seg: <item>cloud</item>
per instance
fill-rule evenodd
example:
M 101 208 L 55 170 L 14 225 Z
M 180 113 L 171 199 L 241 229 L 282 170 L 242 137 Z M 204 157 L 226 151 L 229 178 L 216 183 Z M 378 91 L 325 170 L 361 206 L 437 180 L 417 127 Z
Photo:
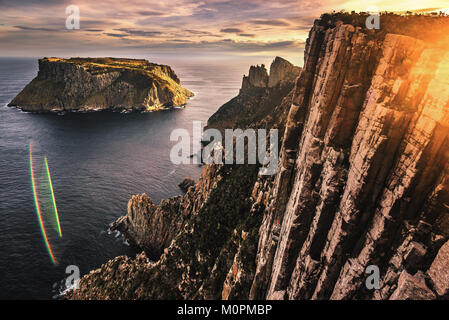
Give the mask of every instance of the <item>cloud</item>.
M 37 31 L 52 32 L 56 32 L 61 30 L 57 29 L 47 28 L 37 27 L 19 26 L 15 26 L 13 27 L 21 30 L 32 31 Z
M 135 29 L 129 28 L 119 28 L 113 30 L 123 32 L 127 35 L 131 36 L 150 37 L 160 36 L 163 33 L 159 31 L 148 31 Z
M 223 28 L 225 29 L 221 29 L 220 32 L 225 33 L 241 33 L 244 31 L 238 28 Z
M 249 37 L 253 38 L 257 36 L 255 34 L 245 33 L 240 33 L 239 36 L 244 37 Z
M 127 0 L 126 5 L 120 0 L 107 0 L 94 2 L 86 0 L 77 0 L 75 4 L 70 0 L 30 0 L 10 1 L 0 0 L 0 21 L 9 28 L 2 27 L 2 39 L 3 49 L 1 55 L 11 55 L 32 52 L 37 55 L 55 55 L 61 51 L 66 55 L 89 53 L 103 50 L 112 54 L 117 51 L 126 52 L 127 48 L 149 48 L 162 51 L 182 48 L 221 52 L 231 52 L 237 55 L 239 50 L 253 54 L 268 50 L 296 50 L 298 41 L 306 38 L 310 24 L 301 20 L 303 16 L 319 16 L 308 10 L 319 6 L 304 6 L 305 2 L 312 4 L 312 0 L 290 0 L 271 2 L 260 0 L 170 0 Z M 79 5 L 81 16 L 81 31 L 66 32 L 65 25 L 66 14 L 65 7 L 70 4 Z
M 294 50 L 298 51 L 298 55 L 305 46 L 305 42 L 297 41 L 270 41 L 266 42 L 262 41 L 239 41 L 227 38 L 222 40 L 210 41 L 202 40 L 204 41 L 194 42 L 186 40 L 176 40 L 164 42 L 157 42 L 149 44 L 133 45 L 126 48 L 133 49 L 163 49 L 167 50 L 180 49 L 187 49 L 196 50 L 200 49 L 205 52 L 211 52 L 218 51 L 238 53 L 264 52 L 266 51 L 277 52 L 281 52 L 284 50 Z
M 170 42 L 179 43 L 193 43 L 192 41 L 183 39 L 173 39 L 175 40 L 171 40 Z
M 203 36 L 218 37 L 222 37 L 222 35 L 216 34 L 215 33 L 202 30 L 198 30 L 186 29 L 182 30 L 182 31 L 190 35 L 193 35 L 201 37 Z M 181 32 L 177 32 L 178 36 L 180 33 Z
M 140 11 L 137 11 L 136 13 L 143 16 L 162 16 L 166 13 L 160 11 L 150 10 L 144 10 Z
M 48 0 L 44 1 L 40 0 L 24 0 L 18 1 L 0 0 L 0 8 L 11 8 L 18 7 L 20 8 L 34 6 L 46 7 L 50 7 L 66 3 L 67 3 L 71 2 L 67 0 Z
M 285 20 L 281 19 L 254 19 L 249 21 L 250 24 L 260 25 L 271 26 L 288 26 L 291 24 Z
M 124 38 L 128 36 L 127 34 L 123 34 L 109 33 L 105 33 L 107 36 L 119 38 Z

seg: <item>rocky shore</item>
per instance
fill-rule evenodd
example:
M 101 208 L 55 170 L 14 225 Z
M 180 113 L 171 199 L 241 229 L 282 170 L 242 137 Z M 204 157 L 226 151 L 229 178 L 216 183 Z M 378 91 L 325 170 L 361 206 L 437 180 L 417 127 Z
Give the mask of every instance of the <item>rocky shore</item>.
M 181 86 L 180 80 L 172 69 L 168 66 L 151 63 L 145 60 L 113 58 L 73 58 L 69 59 L 53 58 L 44 58 L 39 60 L 39 73 L 8 105 L 30 112 L 51 112 L 55 113 L 74 112 L 91 112 L 109 110 L 118 112 L 153 111 L 185 105 L 193 93 Z
M 449 31 L 449 18 L 388 16 L 388 32 L 367 30 L 363 28 L 364 15 L 335 13 L 324 15 L 314 23 L 306 44 L 303 68 L 294 82 L 289 80 L 288 73 L 271 70 L 269 76 L 263 66 L 252 67 L 248 76 L 244 78 L 240 94 L 222 107 L 209 120 L 208 127 L 227 128 L 263 127 L 280 128 L 282 140 L 278 173 L 273 176 L 258 176 L 256 165 L 206 165 L 199 180 L 182 196 L 166 200 L 156 206 L 144 195 L 131 198 L 127 214 L 116 223 L 130 230 L 130 235 L 145 251 L 136 258 L 118 257 L 81 278 L 80 289 L 67 294 L 68 299 L 349 299 L 395 300 L 449 299 L 449 93 L 449 55 L 442 44 L 428 43 L 419 26 L 438 26 L 441 33 Z M 371 289 L 365 285 L 369 265 L 379 269 L 379 288 Z M 290 68 L 288 64 L 278 62 L 282 70 Z M 148 255 L 157 262 L 149 263 Z

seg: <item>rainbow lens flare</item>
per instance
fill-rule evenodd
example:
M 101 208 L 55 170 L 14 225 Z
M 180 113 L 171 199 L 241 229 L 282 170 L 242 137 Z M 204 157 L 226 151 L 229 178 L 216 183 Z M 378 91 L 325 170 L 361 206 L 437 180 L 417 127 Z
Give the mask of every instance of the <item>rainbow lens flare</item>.
M 48 165 L 47 157 L 45 157 L 44 160 L 45 168 L 48 181 L 49 187 L 51 193 L 51 197 L 54 214 L 55 220 L 56 220 L 58 235 L 59 233 L 59 237 L 62 237 L 62 233 L 60 223 L 59 216 L 56 204 L 53 188 L 52 182 Z
M 43 215 L 41 210 L 41 206 L 39 202 L 38 187 L 37 181 L 34 173 L 32 148 L 32 144 L 30 141 L 29 148 L 30 174 L 35 207 L 37 216 L 41 231 L 47 251 L 53 264 L 57 265 L 54 253 L 50 244 L 48 234 L 44 222 Z M 49 171 L 47 158 L 45 156 L 44 161 L 44 169 L 46 172 L 46 176 L 51 196 L 52 207 L 53 211 L 53 216 L 56 222 L 58 236 L 62 238 L 62 234 L 60 224 L 59 217 L 56 205 L 50 173 Z

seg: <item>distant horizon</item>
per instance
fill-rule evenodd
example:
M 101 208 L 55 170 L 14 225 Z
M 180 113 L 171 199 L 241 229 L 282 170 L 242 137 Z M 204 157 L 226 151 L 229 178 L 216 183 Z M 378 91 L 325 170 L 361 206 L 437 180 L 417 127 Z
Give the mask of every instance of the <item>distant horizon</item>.
M 160 55 L 162 54 L 146 55 L 143 54 L 139 55 L 126 56 L 112 55 L 87 55 L 79 56 L 75 55 L 57 56 L 0 56 L 0 59 L 35 59 L 37 64 L 38 59 L 54 57 L 65 58 L 65 59 L 78 57 L 83 58 L 95 58 L 104 57 L 119 58 L 140 59 L 144 59 L 157 64 L 166 64 L 172 66 L 176 66 L 176 62 L 179 61 L 182 65 L 182 62 L 203 62 L 205 63 L 221 61 L 222 62 L 231 61 L 234 63 L 240 63 L 244 69 L 246 67 L 246 73 L 251 65 L 259 65 L 264 64 L 268 72 L 271 64 L 276 56 L 278 56 L 297 66 L 303 67 L 303 50 L 296 56 L 289 57 L 280 55 L 267 56 L 243 56 L 221 55 L 217 57 L 212 55 L 199 57 L 197 56 L 182 56 L 173 54 L 171 55 Z
M 200 54 L 183 54 L 170 52 L 145 53 L 135 53 L 127 54 L 125 53 L 121 54 L 117 52 L 115 53 L 80 53 L 74 54 L 66 53 L 58 55 L 56 54 L 41 55 L 31 54 L 15 55 L 9 54 L 0 54 L 0 58 L 35 59 L 39 59 L 47 57 L 70 58 L 80 57 L 83 58 L 92 58 L 105 57 L 118 58 L 145 59 L 154 62 L 153 59 L 181 60 L 187 60 L 196 61 L 201 60 L 205 61 L 228 60 L 252 61 L 267 60 L 273 60 L 277 56 L 281 57 L 297 66 L 303 66 L 304 48 L 301 48 L 294 52 L 285 54 L 285 52 L 277 54 L 274 51 L 272 55 L 260 55 L 256 54 L 250 55 L 235 55 L 228 53 L 216 54 L 218 53 Z

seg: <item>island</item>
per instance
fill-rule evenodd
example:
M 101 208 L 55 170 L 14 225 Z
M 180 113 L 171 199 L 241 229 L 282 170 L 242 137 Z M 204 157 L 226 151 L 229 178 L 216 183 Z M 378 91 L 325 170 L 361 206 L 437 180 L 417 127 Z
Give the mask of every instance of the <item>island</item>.
M 184 106 L 193 93 L 182 86 L 178 77 L 170 66 L 155 64 L 143 59 L 107 58 L 47 58 L 39 59 L 39 70 L 38 75 L 7 105 L 29 112 L 50 112 L 54 113 L 77 112 L 89 112 L 109 110 L 119 112 L 148 112 Z

